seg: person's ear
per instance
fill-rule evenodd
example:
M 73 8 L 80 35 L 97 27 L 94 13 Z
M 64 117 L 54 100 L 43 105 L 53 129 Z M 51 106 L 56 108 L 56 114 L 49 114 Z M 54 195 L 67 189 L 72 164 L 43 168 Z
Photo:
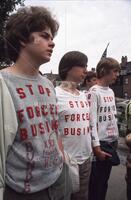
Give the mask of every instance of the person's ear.
M 26 42 L 22 41 L 20 41 L 21 47 L 25 47 L 26 46 Z
M 89 82 L 87 79 L 86 82 L 87 86 Z

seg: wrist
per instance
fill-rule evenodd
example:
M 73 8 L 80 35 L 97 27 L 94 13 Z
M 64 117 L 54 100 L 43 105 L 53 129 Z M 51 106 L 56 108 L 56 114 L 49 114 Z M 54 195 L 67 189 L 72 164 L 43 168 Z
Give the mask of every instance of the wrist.
M 96 153 L 100 153 L 101 151 L 101 150 L 100 146 L 95 146 L 97 147 L 93 147 L 93 149 L 94 155 Z

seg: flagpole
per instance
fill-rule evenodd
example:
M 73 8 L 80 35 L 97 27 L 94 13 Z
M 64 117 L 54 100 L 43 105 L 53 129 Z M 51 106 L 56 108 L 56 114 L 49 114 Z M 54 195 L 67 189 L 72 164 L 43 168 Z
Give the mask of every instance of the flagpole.
M 107 49 L 110 43 L 110 41 L 107 45 L 106 49 Z
M 110 43 L 111 42 L 109 42 L 106 47 L 101 57 L 101 61 L 102 59 L 107 57 L 107 49 Z

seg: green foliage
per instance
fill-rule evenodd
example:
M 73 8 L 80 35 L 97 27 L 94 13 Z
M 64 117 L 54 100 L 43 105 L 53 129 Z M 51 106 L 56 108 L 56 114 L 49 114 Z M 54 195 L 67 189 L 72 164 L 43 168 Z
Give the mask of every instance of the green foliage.
M 24 1 L 26 0 L 0 0 L 0 66 L 4 66 L 4 65 L 9 63 L 9 62 L 6 57 L 5 54 L 4 47 L 3 32 L 4 34 L 5 24 L 6 20 L 7 20 L 10 13 L 15 10 L 16 6 L 19 5 L 23 6 L 24 5 Z
M 123 107 L 121 105 L 119 108 L 117 104 L 117 111 L 118 125 L 119 133 L 120 137 L 125 137 L 126 136 L 127 124 L 125 116 L 126 103 Z

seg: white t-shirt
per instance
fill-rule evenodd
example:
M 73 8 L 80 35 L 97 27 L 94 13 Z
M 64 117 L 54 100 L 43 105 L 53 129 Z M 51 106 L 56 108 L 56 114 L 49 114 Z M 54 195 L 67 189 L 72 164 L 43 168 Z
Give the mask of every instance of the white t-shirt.
M 106 141 L 110 142 L 114 141 L 118 139 L 118 129 L 117 125 L 116 112 L 115 99 L 113 90 L 108 87 L 103 87 L 98 85 L 94 85 L 96 86 L 91 87 L 89 91 L 88 91 L 86 95 L 89 103 L 90 105 L 91 119 L 93 119 L 95 127 L 92 130 L 98 132 L 98 136 L 100 141 Z
M 56 87 L 56 94 L 58 102 L 59 122 L 60 131 L 62 138 L 64 149 L 70 156 L 76 159 L 79 164 L 82 164 L 85 160 L 89 158 L 92 152 L 92 144 L 90 127 L 89 120 L 90 122 L 89 106 L 88 102 L 84 93 L 80 92 L 80 94 L 78 95 L 74 95 L 68 92 L 67 92 L 60 87 Z M 97 145 L 99 145 L 98 138 L 97 139 Z

